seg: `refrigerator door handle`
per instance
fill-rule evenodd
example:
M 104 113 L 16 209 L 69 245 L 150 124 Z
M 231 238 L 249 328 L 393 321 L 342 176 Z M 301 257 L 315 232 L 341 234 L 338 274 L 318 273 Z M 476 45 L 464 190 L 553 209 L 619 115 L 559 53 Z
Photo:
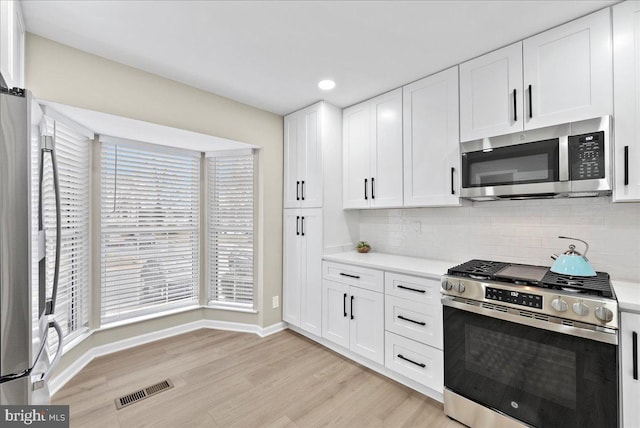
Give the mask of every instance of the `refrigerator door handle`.
M 36 390 L 41 388 L 45 386 L 49 380 L 53 372 L 57 366 L 61 357 L 63 348 L 63 333 L 61 328 L 56 320 L 50 320 L 48 326 L 50 328 L 54 328 L 58 336 L 58 341 L 56 353 L 48 368 L 46 372 L 42 373 L 36 373 L 33 375 L 40 375 L 42 378 L 34 380 L 33 385 L 33 389 Z
M 45 315 L 50 315 L 54 313 L 57 296 L 59 278 L 61 245 L 61 213 L 60 192 L 57 162 L 55 147 L 56 130 L 54 121 L 54 133 L 53 137 L 49 136 L 42 136 L 43 142 L 41 150 L 41 158 L 39 184 L 39 226 L 41 230 L 44 227 L 42 218 L 43 214 L 42 193 L 42 185 L 44 177 L 43 171 L 44 169 L 44 155 L 47 151 L 51 157 L 54 190 L 55 194 L 56 214 L 56 255 L 54 269 L 54 273 L 52 295 L 50 299 L 46 299 L 45 305 Z

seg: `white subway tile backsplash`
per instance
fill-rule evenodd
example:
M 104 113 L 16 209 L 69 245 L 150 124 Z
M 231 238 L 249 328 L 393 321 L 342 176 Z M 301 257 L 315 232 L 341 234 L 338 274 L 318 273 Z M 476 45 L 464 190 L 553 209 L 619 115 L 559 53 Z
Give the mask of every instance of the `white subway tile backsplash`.
M 460 207 L 375 210 L 362 210 L 360 216 L 360 239 L 370 241 L 374 251 L 457 262 L 463 262 L 472 258 L 480 258 L 551 266 L 551 253 L 562 253 L 568 246 L 570 242 L 556 238 L 561 235 L 584 239 L 590 246 L 588 257 L 597 270 L 609 272 L 613 278 L 619 280 L 640 281 L 640 203 L 612 204 L 609 198 L 567 198 L 555 200 L 502 201 L 477 203 Z M 578 243 L 578 250 L 582 252 L 582 245 Z

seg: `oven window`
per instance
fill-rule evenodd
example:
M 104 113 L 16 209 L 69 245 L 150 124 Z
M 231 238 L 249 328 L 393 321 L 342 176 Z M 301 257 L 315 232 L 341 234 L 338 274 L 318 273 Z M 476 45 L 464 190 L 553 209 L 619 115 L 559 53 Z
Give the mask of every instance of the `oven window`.
M 508 334 L 489 330 L 472 325 L 466 325 L 465 341 L 468 345 L 467 358 L 465 359 L 466 369 L 482 376 L 486 376 L 502 384 L 517 388 L 522 387 L 530 393 L 540 398 L 552 400 L 572 409 L 576 409 L 576 380 L 575 376 L 576 358 L 575 352 L 569 351 Z
M 555 427 L 583 427 L 587 426 L 616 427 L 618 418 L 617 346 L 565 334 L 558 333 L 445 306 L 443 310 L 444 338 L 445 388 L 480 404 L 534 426 Z
M 559 181 L 559 143 L 557 139 L 543 141 L 498 148 L 488 151 L 479 151 L 466 153 L 462 155 L 463 169 L 463 187 L 477 187 L 549 182 Z

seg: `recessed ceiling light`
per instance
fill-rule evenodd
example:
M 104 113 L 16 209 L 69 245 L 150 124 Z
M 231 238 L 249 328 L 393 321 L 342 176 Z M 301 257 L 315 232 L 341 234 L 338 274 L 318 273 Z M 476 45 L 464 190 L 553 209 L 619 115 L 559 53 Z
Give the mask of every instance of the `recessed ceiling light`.
M 329 90 L 333 89 L 336 85 L 336 83 L 332 80 L 323 80 L 318 83 L 318 87 L 323 90 Z

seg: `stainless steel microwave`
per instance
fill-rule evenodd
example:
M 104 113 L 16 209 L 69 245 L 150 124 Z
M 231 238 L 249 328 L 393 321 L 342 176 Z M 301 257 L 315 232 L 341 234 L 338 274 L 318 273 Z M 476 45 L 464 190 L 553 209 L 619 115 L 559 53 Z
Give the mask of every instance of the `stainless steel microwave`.
M 520 133 L 506 135 L 461 143 L 461 197 L 475 200 L 574 197 L 597 196 L 611 194 L 611 116 L 604 116 L 598 118 L 548 127 Z

